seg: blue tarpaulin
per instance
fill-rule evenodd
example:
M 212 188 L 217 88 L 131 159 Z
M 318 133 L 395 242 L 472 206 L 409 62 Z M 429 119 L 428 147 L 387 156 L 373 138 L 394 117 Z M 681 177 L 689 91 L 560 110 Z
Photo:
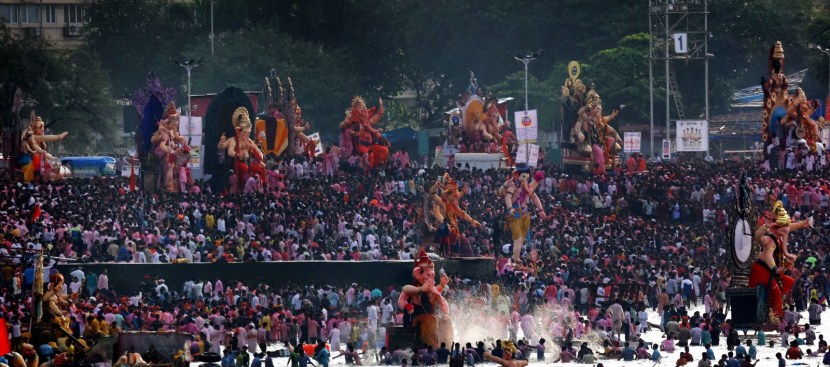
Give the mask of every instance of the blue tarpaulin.
M 408 143 L 415 142 L 418 140 L 417 132 L 409 127 L 404 127 L 402 128 L 396 129 L 382 133 L 383 136 L 393 145 L 404 143 Z

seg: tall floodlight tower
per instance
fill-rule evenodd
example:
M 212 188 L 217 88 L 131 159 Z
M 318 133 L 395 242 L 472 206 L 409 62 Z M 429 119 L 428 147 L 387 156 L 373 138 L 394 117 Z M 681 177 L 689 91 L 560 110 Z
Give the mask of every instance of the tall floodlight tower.
M 708 0 L 649 0 L 649 26 L 650 42 L 649 65 L 650 97 L 650 150 L 654 155 L 654 109 L 655 68 L 663 67 L 665 74 L 665 113 L 666 139 L 671 139 L 671 123 L 678 120 L 685 120 L 686 116 L 681 89 L 677 82 L 676 73 L 673 69 L 674 63 L 681 62 L 687 63 L 702 62 L 704 66 L 704 90 L 705 106 L 702 114 L 705 121 L 709 120 L 709 75 L 708 60 L 714 56 L 708 52 L 708 40 L 712 37 L 708 29 Z

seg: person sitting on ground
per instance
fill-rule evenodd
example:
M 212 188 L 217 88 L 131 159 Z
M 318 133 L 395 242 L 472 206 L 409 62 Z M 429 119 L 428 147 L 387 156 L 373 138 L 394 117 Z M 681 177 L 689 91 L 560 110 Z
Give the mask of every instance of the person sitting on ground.
M 674 335 L 670 333 L 666 339 L 662 342 L 659 349 L 668 353 L 672 353 L 676 350 L 675 349 Z
M 632 361 L 636 359 L 637 355 L 637 353 L 635 349 L 630 347 L 628 340 L 624 343 L 624 347 L 619 356 L 618 360 Z
M 659 351 L 659 347 L 658 344 L 654 343 L 652 347 L 653 351 L 651 355 L 651 360 L 655 362 L 659 362 L 660 358 L 661 360 L 661 355 Z

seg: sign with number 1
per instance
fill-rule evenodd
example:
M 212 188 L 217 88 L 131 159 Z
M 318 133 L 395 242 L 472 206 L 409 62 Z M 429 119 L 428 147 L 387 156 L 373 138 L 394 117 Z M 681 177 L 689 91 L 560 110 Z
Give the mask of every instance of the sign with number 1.
M 687 33 L 673 33 L 675 53 L 684 54 L 688 52 L 688 38 Z

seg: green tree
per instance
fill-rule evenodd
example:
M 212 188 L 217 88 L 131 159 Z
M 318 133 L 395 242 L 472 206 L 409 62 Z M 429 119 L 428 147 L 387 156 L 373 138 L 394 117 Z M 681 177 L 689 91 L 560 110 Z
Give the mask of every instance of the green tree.
M 93 150 L 106 146 L 111 147 L 115 137 L 115 124 L 108 120 L 112 113 L 114 102 L 109 91 L 109 80 L 95 56 L 85 48 L 69 51 L 56 50 L 42 37 L 14 37 L 6 27 L 0 25 L 0 109 L 3 122 L 6 126 L 14 121 L 16 115 L 25 119 L 32 108 L 45 120 L 47 129 L 51 132 L 69 131 L 70 135 L 62 144 L 68 151 L 82 152 L 89 148 Z M 18 87 L 22 90 L 25 102 L 23 110 L 17 115 L 11 112 L 13 93 Z
M 531 74 L 528 77 L 528 109 L 537 109 L 537 115 L 540 132 L 550 132 L 553 126 L 557 126 L 559 120 L 558 87 L 552 82 L 548 80 L 540 80 Z M 507 119 L 514 123 L 513 111 L 519 111 L 524 110 L 525 100 L 524 85 L 525 81 L 524 70 L 507 75 L 504 80 L 497 84 L 488 87 L 497 98 L 511 97 L 516 98 L 509 103 L 509 115 Z
M 147 72 L 154 69 L 164 83 L 184 85 L 186 81 L 183 70 L 171 61 L 174 58 L 183 58 L 182 49 L 196 41 L 194 37 L 195 20 L 189 4 L 176 2 L 172 0 L 94 0 L 89 7 L 89 31 L 85 38 L 85 43 L 101 62 L 104 69 L 109 73 L 112 80 L 112 91 L 116 97 L 125 98 L 144 85 Z
M 205 59 L 202 66 L 193 71 L 193 91 L 217 93 L 230 86 L 235 86 L 245 90 L 259 91 L 262 87 L 264 77 L 269 76 L 272 69 L 281 77 L 284 87 L 288 88 L 287 78 L 291 77 L 304 118 L 310 120 L 316 125 L 315 129 L 327 134 L 336 131 L 353 96 L 361 93 L 357 76 L 349 67 L 353 61 L 340 50 L 327 48 L 320 44 L 296 40 L 286 34 L 273 32 L 264 28 L 253 28 L 218 34 L 215 55 Z M 209 44 L 195 44 L 187 52 L 195 55 L 209 53 Z M 369 106 L 373 106 L 380 95 L 363 95 Z
M 605 112 L 610 112 L 613 106 L 625 104 L 626 108 L 618 119 L 619 123 L 645 123 L 649 121 L 650 108 L 649 93 L 649 78 L 647 58 L 649 51 L 649 34 L 638 33 L 623 37 L 618 43 L 616 47 L 602 50 L 591 56 L 588 64 L 583 67 L 582 81 L 588 86 L 594 85 L 605 103 Z M 661 76 L 656 75 L 655 88 L 655 104 L 664 102 L 665 88 L 660 88 L 663 84 Z
M 808 95 L 813 95 L 819 97 L 827 96 L 830 74 L 830 70 L 828 64 L 830 61 L 830 55 L 826 55 L 816 50 L 811 50 L 812 54 L 810 55 L 808 63 L 810 70 L 807 80 L 804 87 Z M 807 44 L 812 44 L 820 46 L 824 48 L 830 48 L 830 13 L 822 12 L 823 16 L 815 18 L 807 27 L 804 37 Z

